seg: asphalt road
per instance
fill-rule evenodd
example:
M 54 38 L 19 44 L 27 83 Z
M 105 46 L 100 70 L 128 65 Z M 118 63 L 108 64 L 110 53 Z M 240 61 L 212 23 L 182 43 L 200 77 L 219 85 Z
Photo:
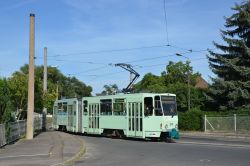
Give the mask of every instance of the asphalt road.
M 129 140 L 115 139 L 99 137 L 79 136 L 85 140 L 87 149 L 83 159 L 75 163 L 75 166 L 123 166 L 193 166 L 250 166 L 250 143 L 246 142 L 239 142 L 219 140 L 212 140 L 188 138 L 182 138 L 176 143 L 152 142 L 147 141 Z

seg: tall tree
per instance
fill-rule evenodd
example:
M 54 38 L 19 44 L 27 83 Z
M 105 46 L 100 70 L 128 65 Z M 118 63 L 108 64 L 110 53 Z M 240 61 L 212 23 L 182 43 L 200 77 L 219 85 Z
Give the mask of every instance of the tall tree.
M 218 77 L 213 79 L 213 83 L 210 89 L 210 95 L 212 103 L 222 110 L 243 107 L 250 107 L 250 80 L 249 82 L 250 74 L 250 1 L 246 1 L 240 4 L 236 4 L 232 9 L 236 12 L 231 16 L 224 19 L 226 20 L 225 27 L 226 30 L 221 30 L 221 34 L 222 38 L 225 42 L 225 44 L 219 44 L 214 42 L 214 44 L 220 51 L 216 52 L 210 51 L 210 55 L 208 55 L 209 63 L 212 70 Z

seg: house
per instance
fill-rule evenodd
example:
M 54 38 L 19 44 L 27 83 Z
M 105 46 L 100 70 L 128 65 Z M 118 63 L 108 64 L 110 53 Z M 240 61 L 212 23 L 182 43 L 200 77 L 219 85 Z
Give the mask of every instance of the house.
M 204 89 L 208 88 L 209 85 L 205 79 L 204 79 L 200 76 L 199 75 L 196 79 L 196 83 L 195 87 L 198 88 Z

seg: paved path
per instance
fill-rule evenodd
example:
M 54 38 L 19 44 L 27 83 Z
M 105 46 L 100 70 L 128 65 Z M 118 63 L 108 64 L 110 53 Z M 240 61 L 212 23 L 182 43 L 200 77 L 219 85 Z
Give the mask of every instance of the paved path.
M 41 133 L 36 137 L 32 140 L 26 140 L 24 139 L 19 141 L 14 144 L 5 146 L 4 148 L 0 149 L 0 166 L 47 166 L 51 165 L 52 166 L 61 165 L 67 163 L 71 163 L 84 153 L 85 148 L 83 140 L 80 140 L 77 136 L 68 134 L 67 133 L 51 131 L 52 132 L 45 132 Z

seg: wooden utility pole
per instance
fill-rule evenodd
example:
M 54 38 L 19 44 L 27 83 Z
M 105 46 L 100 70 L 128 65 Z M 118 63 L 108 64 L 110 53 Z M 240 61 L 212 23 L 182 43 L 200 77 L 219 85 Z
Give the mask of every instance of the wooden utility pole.
M 26 139 L 33 139 L 33 125 L 34 117 L 33 119 L 34 105 L 34 66 L 35 48 L 35 14 L 30 13 L 30 25 L 29 44 L 29 71 L 28 90 L 28 101 L 27 120 L 27 124 L 26 135 Z
M 47 47 L 44 47 L 44 69 L 43 84 L 43 95 L 44 99 L 45 99 L 47 91 Z M 45 107 L 43 107 L 43 121 L 42 130 L 45 131 L 46 131 L 46 122 L 47 108 Z

